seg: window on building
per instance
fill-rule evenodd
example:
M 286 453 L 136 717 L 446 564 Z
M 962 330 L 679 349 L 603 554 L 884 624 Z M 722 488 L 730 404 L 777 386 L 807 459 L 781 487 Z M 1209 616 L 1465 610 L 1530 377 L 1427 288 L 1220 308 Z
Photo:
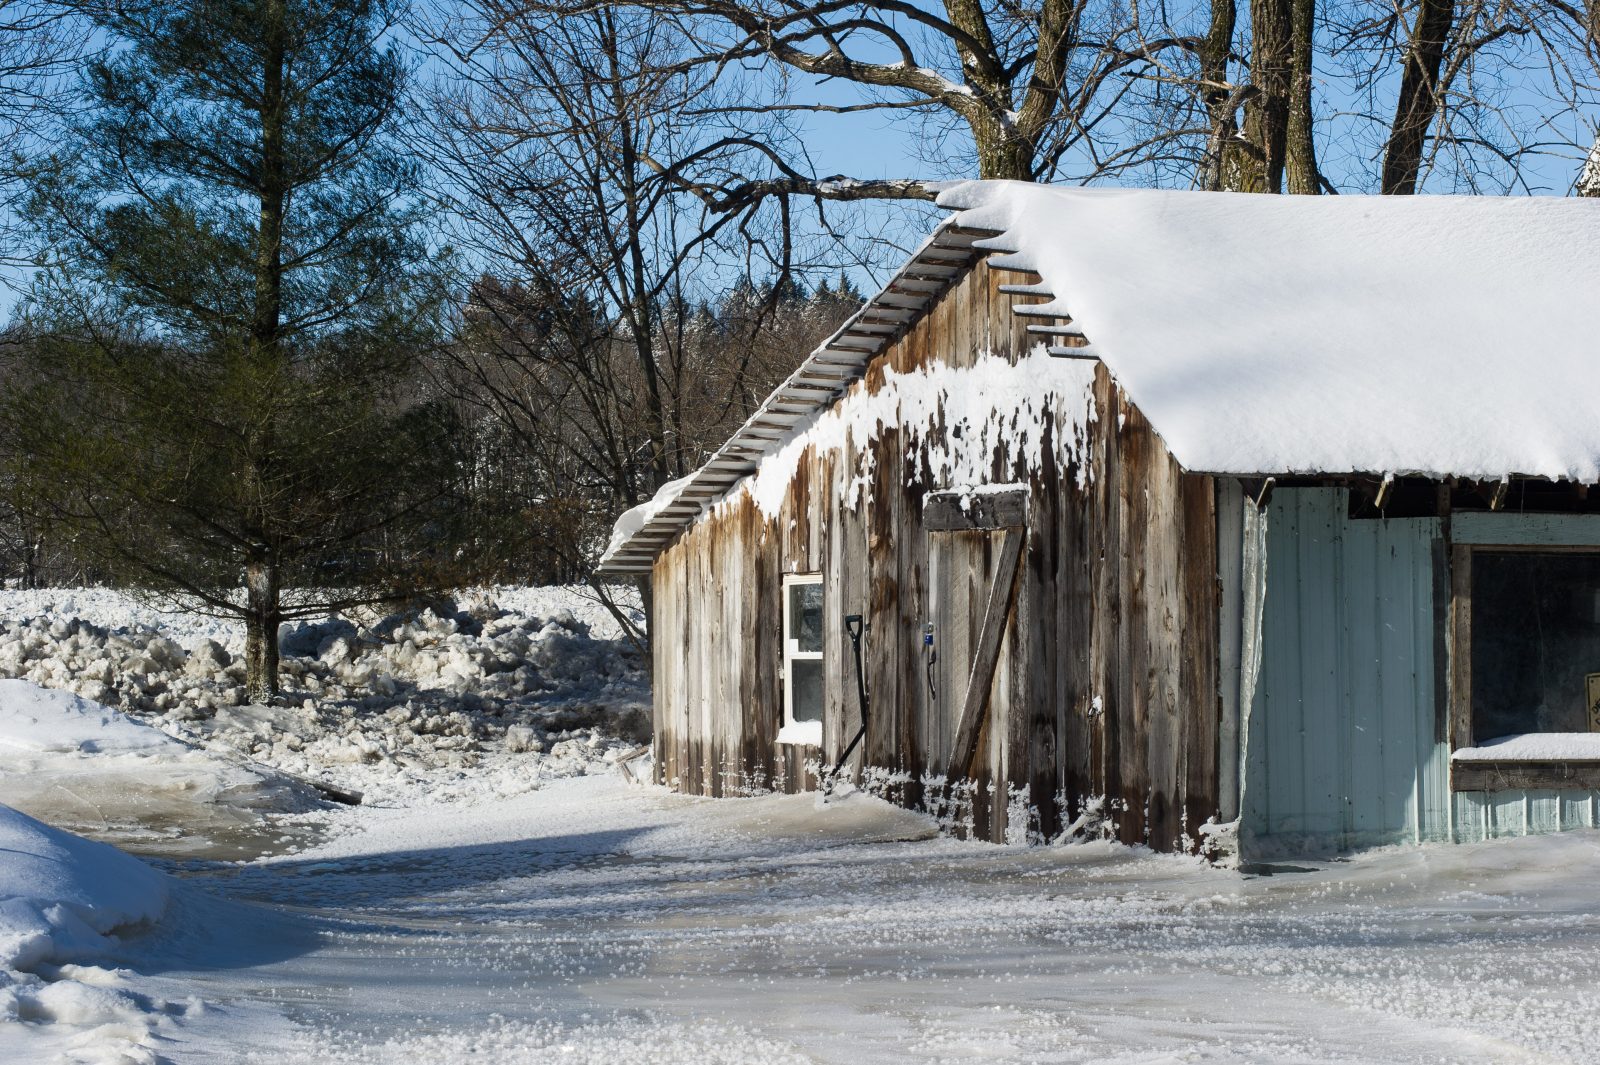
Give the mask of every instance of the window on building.
M 1471 723 L 1476 745 L 1501 737 L 1538 732 L 1588 733 L 1599 723 L 1592 715 L 1600 689 L 1600 553 L 1479 550 L 1473 552 L 1471 566 Z
M 823 587 L 821 574 L 794 574 L 784 578 L 783 666 L 784 716 L 778 738 L 781 743 L 821 745 L 824 695 L 823 672 Z

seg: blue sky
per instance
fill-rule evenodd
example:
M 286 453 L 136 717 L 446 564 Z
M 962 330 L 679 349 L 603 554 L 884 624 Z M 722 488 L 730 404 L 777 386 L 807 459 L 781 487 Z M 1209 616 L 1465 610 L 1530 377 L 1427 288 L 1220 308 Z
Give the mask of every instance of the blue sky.
M 919 124 L 896 112 L 865 112 L 851 115 L 812 115 L 804 120 L 806 150 L 817 174 L 841 173 L 859 177 L 919 177 L 939 179 L 972 176 L 972 170 L 936 169 L 922 158 Z M 1370 191 L 1375 178 L 1374 145 L 1362 141 L 1362 122 L 1350 116 L 1361 109 L 1349 82 L 1321 50 L 1317 94 L 1318 113 L 1331 129 L 1320 149 L 1323 171 L 1342 192 Z M 830 208 L 830 212 L 848 215 L 853 230 L 883 235 L 902 246 L 916 242 L 930 225 L 930 212 L 924 207 L 900 204 Z M 1573 148 L 1559 148 L 1549 154 L 1533 156 L 1525 168 L 1530 191 L 1565 195 L 1579 167 Z M 1533 89 L 1512 83 L 1505 86 L 1506 101 L 1534 124 L 1552 111 Z M 1597 113 L 1555 115 L 1551 139 L 1585 142 Z M 856 102 L 859 98 L 855 88 L 846 84 L 797 80 L 798 91 L 830 103 Z M 10 313 L 21 274 L 11 269 L 0 274 L 9 284 L 0 289 L 0 314 Z M 963 135 L 957 132 L 947 151 L 932 153 L 953 159 L 970 158 Z M 1393 106 L 1392 83 L 1379 85 L 1376 109 L 1383 118 Z M 1436 177 L 1424 187 L 1431 192 L 1458 191 Z M 857 268 L 852 271 L 860 285 L 872 284 L 871 272 Z M 878 251 L 882 263 L 893 261 L 892 249 Z

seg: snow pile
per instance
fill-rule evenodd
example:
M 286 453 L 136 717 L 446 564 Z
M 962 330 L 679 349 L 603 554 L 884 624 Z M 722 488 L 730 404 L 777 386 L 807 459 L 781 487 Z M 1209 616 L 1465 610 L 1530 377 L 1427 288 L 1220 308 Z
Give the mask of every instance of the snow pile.
M 0 808 L 0 950 L 0 1021 L 25 1027 L 0 1034 L 0 1045 L 34 1039 L 45 1025 L 64 1025 L 85 1036 L 58 1060 L 137 1063 L 157 1061 L 151 1047 L 156 1031 L 195 1007 L 155 1001 L 130 989 L 127 972 L 86 964 L 116 947 L 116 937 L 154 925 L 167 908 L 171 886 L 166 876 L 113 848 L 54 829 L 5 806 Z
M 551 679 L 619 675 L 626 669 L 616 657 L 600 652 L 586 625 L 564 610 L 545 618 L 514 615 L 482 600 L 459 612 L 454 605 L 374 619 L 365 626 L 341 617 L 282 627 L 282 674 L 288 687 L 323 699 L 387 698 L 407 688 L 511 700 L 547 689 Z M 162 630 L 144 625 L 107 627 L 59 613 L 20 620 L 0 621 L 0 673 L 74 691 L 89 699 L 140 712 L 169 714 L 178 708 L 194 716 L 245 702 L 245 668 L 237 647 L 203 637 L 189 650 Z
M 263 814 L 303 812 L 320 805 L 313 789 L 271 772 L 256 770 L 186 744 L 147 724 L 66 691 L 45 689 L 23 680 L 0 680 L 0 801 L 60 827 L 125 844 L 169 853 L 253 833 Z
M 1600 481 L 1600 429 L 1592 398 L 1600 388 L 1600 364 L 1594 357 L 1593 291 L 1600 280 L 1600 201 L 1551 198 L 1288 196 L 1053 187 L 1009 182 L 964 182 L 941 187 L 939 203 L 958 210 L 956 224 L 1002 232 L 992 245 L 1014 251 L 994 264 L 1039 272 L 1057 307 L 1080 325 L 1108 367 L 1187 469 L 1212 473 L 1357 472 L 1497 477 L 1511 473 Z
M 106 704 L 230 762 L 253 762 L 365 794 L 370 801 L 398 801 L 419 789 L 438 799 L 526 790 L 547 778 L 592 772 L 635 750 L 649 735 L 649 681 L 643 658 L 602 610 L 566 589 L 476 594 L 428 609 L 384 616 L 337 617 L 285 627 L 282 633 L 284 699 L 275 707 L 246 704 L 240 632 L 190 629 L 187 648 L 174 631 L 150 627 L 137 601 L 125 598 L 126 626 L 102 592 L 95 597 L 101 625 L 66 613 L 84 598 L 76 593 L 6 593 L 0 596 L 0 672 Z M 28 755 L 56 775 L 37 776 L 23 763 L 0 783 L 0 792 L 31 809 L 49 790 L 47 815 L 99 835 L 93 816 L 105 810 L 109 793 L 86 795 L 62 776 L 71 767 L 151 767 L 152 775 L 183 770 L 186 746 L 139 752 L 120 747 L 129 734 L 117 723 L 93 760 L 82 749 L 36 750 Z M 229 806 L 285 812 L 306 804 L 249 800 L 246 771 L 237 779 L 175 777 L 169 791 L 230 796 Z M 51 613 L 22 618 L 6 599 L 53 605 Z M 152 793 L 148 779 L 134 782 L 124 799 Z M 500 594 L 516 609 L 501 607 Z
M 204 615 L 174 612 L 157 600 L 136 597 L 116 589 L 96 586 L 0 590 L 0 622 L 45 617 L 53 619 L 74 619 L 107 629 L 144 630 L 159 632 L 188 650 L 208 639 L 239 648 L 243 646 L 243 630 L 235 621 Z

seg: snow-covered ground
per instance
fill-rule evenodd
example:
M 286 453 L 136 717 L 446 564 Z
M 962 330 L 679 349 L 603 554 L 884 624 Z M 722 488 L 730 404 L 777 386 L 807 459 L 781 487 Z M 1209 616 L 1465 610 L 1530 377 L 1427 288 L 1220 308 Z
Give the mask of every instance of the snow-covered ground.
M 562 691 L 625 695 L 622 716 L 602 714 L 559 765 L 547 751 L 509 750 L 491 727 L 456 766 L 442 753 L 411 767 L 392 749 L 372 762 L 319 762 L 319 727 L 347 736 L 342 715 L 317 708 L 297 767 L 340 787 L 368 786 L 375 800 L 271 814 L 277 831 L 316 827 L 247 861 L 198 858 L 176 846 L 158 871 L 0 809 L 0 1062 L 400 1065 L 516 1062 L 1600 1062 L 1600 832 L 1371 852 L 1348 860 L 1252 875 L 1106 844 L 1004 848 L 940 837 L 929 820 L 856 793 L 821 806 L 810 796 L 696 800 L 629 783 L 613 764 L 627 741 L 611 738 L 608 723 L 625 718 L 637 688 L 541 688 L 559 703 Z M 196 732 L 194 745 L 169 744 L 185 717 L 149 712 L 127 716 L 0 685 L 0 767 L 15 756 L 180 764 L 234 750 L 219 734 Z M 605 662 L 595 635 L 568 630 L 575 651 Z M 513 712 L 535 723 L 545 711 L 513 699 Z
M 161 612 L 135 598 L 104 589 L 0 592 L 0 674 L 109 705 L 193 749 L 185 759 L 168 750 L 127 750 L 121 732 L 98 736 L 92 752 L 18 725 L 26 710 L 0 693 L 0 801 L 50 822 L 143 852 L 238 856 L 275 842 L 288 847 L 319 829 L 319 819 L 299 816 L 316 804 L 315 783 L 361 794 L 370 805 L 404 805 L 423 800 L 485 801 L 527 790 L 552 777 L 580 774 L 636 750 L 648 734 L 648 682 L 644 662 L 607 611 L 582 589 L 495 589 L 463 596 L 453 605 L 407 614 L 284 626 L 284 700 L 277 706 L 248 705 L 244 699 L 241 628 L 210 619 Z

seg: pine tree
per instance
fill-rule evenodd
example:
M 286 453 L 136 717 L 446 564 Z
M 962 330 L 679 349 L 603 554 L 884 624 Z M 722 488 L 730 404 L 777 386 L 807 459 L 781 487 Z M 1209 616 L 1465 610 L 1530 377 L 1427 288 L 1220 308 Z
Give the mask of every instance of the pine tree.
M 249 695 L 266 700 L 278 692 L 278 625 L 285 620 L 400 594 L 442 579 L 456 436 L 447 407 L 423 401 L 417 357 L 434 333 L 440 303 L 420 263 L 415 169 L 388 138 L 406 73 L 398 52 L 380 43 L 394 18 L 388 0 L 120 0 L 88 11 L 110 48 L 86 73 L 82 117 L 53 177 L 39 183 L 32 216 L 58 264 L 41 275 L 26 312 L 35 340 L 4 403 L 4 425 L 35 493 L 112 572 L 208 611 L 245 620 Z

